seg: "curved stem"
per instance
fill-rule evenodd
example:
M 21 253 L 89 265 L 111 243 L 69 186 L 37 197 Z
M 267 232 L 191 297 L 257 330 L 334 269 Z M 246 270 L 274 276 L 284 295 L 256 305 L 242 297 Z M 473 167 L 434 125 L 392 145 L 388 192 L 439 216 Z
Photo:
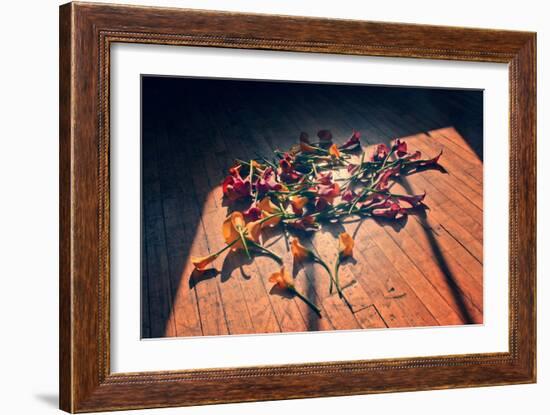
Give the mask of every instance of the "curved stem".
M 247 243 L 247 240 L 243 232 L 239 231 L 239 236 L 246 253 L 248 259 L 251 259 Z
M 233 246 L 236 243 L 240 240 L 240 236 L 239 238 L 236 238 L 235 240 L 228 244 L 223 248 L 216 253 L 214 255 L 218 256 L 226 250 Z
M 329 276 L 330 280 L 330 283 L 329 292 L 332 293 L 333 284 L 334 286 L 335 284 L 337 292 L 341 293 L 340 287 L 339 286 L 336 282 L 332 273 L 332 272 L 325 262 L 321 259 L 315 255 L 313 257 L 314 261 L 321 265 L 327 272 Z
M 274 217 L 280 216 L 284 216 L 284 212 L 279 212 L 281 213 L 276 213 L 268 216 L 262 219 L 261 219 L 259 223 L 262 224 L 267 221 L 273 218 Z
M 270 250 L 257 243 L 253 241 L 249 240 L 249 243 L 255 248 L 265 253 L 281 264 L 283 263 L 282 259 L 281 257 Z
M 291 291 L 303 301 L 311 308 L 321 317 L 321 311 L 317 305 L 315 304 L 310 300 L 299 292 L 293 287 L 289 287 L 290 292 Z
M 337 285 L 338 287 L 339 285 L 339 269 L 341 261 L 341 257 L 340 254 L 338 254 L 335 265 L 335 272 L 334 270 L 335 281 Z M 340 295 L 340 292 L 339 293 Z

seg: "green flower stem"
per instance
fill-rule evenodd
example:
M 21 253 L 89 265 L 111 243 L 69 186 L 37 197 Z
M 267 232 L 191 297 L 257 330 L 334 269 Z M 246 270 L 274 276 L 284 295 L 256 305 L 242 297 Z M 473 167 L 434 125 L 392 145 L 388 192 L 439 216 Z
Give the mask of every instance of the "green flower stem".
M 253 241 L 249 240 L 249 243 L 255 248 L 265 253 L 282 265 L 283 261 L 281 257 L 270 250 L 257 243 Z
M 335 265 L 334 275 L 336 284 L 339 285 L 339 269 L 341 261 L 341 256 L 342 255 L 338 254 Z
M 371 188 L 365 188 L 361 193 L 354 201 L 349 209 L 348 214 L 351 214 L 353 210 L 361 198 L 362 198 L 367 194 L 370 189 Z
M 318 176 L 318 171 L 317 171 L 315 163 L 312 160 L 311 162 L 313 171 L 316 177 Z
M 328 274 L 330 279 L 330 283 L 329 292 L 332 293 L 333 285 L 336 286 L 336 290 L 342 298 L 343 295 L 339 286 L 335 280 L 331 270 L 330 269 L 326 263 L 320 258 L 317 255 L 313 254 L 313 260 L 319 264 L 326 270 Z
M 274 217 L 280 216 L 284 216 L 285 215 L 284 212 L 279 212 L 281 213 L 276 213 L 268 216 L 260 220 L 260 224 L 262 224 L 266 222 Z
M 308 305 L 311 308 L 321 317 L 321 311 L 318 306 L 313 303 L 313 302 L 303 295 L 298 291 L 296 289 L 294 286 L 289 286 L 288 289 L 292 292 Z
M 235 240 L 228 244 L 223 248 L 213 255 L 218 256 L 225 251 L 231 247 L 240 240 L 240 236 L 239 238 L 236 238 Z
M 242 240 L 243 247 L 249 260 L 251 258 L 247 243 L 247 240 L 243 232 L 239 230 L 238 229 L 241 242 Z
M 249 171 L 250 169 L 249 176 L 249 181 L 251 185 L 253 181 L 253 177 L 254 169 L 253 160 L 251 160 L 249 166 Z

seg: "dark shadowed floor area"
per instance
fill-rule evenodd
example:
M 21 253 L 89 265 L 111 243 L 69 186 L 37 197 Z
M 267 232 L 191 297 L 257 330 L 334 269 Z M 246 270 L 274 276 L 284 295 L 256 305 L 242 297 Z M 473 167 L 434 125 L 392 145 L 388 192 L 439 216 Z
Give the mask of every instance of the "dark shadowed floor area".
M 395 327 L 413 327 L 481 323 L 483 319 L 483 196 L 483 92 L 473 91 L 386 87 L 149 77 L 142 77 L 142 338 Z M 218 250 L 224 243 L 220 228 L 228 209 L 222 203 L 221 181 L 235 158 L 248 160 L 259 155 L 271 157 L 274 149 L 286 149 L 296 142 L 302 130 L 314 136 L 319 129 L 330 129 L 339 143 L 344 141 L 354 129 L 361 131 L 364 147 L 405 137 L 410 150 L 421 150 L 424 156 L 434 156 L 443 150 L 442 167 L 401 178 L 396 185 L 398 192 L 427 193 L 425 203 L 430 208 L 397 223 L 370 219 L 326 226 L 312 237 L 313 245 L 331 264 L 337 253 L 337 234 L 345 229 L 356 241 L 354 260 L 344 263 L 341 269 L 342 286 L 350 301 L 350 308 L 335 295 L 329 295 L 328 280 L 322 268 L 316 265 L 294 266 L 297 287 L 321 307 L 324 318 L 320 319 L 300 300 L 273 289 L 267 278 L 279 267 L 270 258 L 262 257 L 249 261 L 242 253 L 232 253 L 215 261 L 216 270 L 199 274 L 193 271 L 190 255 L 202 256 Z M 264 238 L 264 244 L 289 259 L 285 238 L 274 232 Z

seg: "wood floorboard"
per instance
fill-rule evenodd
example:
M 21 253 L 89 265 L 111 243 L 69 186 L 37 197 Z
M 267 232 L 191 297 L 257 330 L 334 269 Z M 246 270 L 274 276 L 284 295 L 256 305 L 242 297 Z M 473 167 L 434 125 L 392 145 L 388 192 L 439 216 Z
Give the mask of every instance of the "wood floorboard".
M 142 337 L 160 337 L 367 329 L 371 328 L 441 326 L 483 322 L 483 146 L 482 94 L 452 91 L 344 86 L 247 82 L 207 85 L 207 81 L 152 80 L 145 91 L 142 139 L 143 198 L 142 203 Z M 294 264 L 282 231 L 264 232 L 264 244 L 283 257 L 285 266 L 296 276 L 296 286 L 321 308 L 322 319 L 297 297 L 273 288 L 267 278 L 280 267 L 269 257 L 257 257 L 250 262 L 242 252 L 223 255 L 213 263 L 219 272 L 195 273 L 189 258 L 210 254 L 225 246 L 220 227 L 228 211 L 222 200 L 221 182 L 235 158 L 248 160 L 262 155 L 271 158 L 274 150 L 284 150 L 297 142 L 300 132 L 306 131 L 314 142 L 319 129 L 330 129 L 339 144 L 349 137 L 353 129 L 360 130 L 364 146 L 405 138 L 410 150 L 421 150 L 424 156 L 433 156 L 443 149 L 441 164 L 446 172 L 430 169 L 400 178 L 391 189 L 396 193 L 427 193 L 425 201 L 430 209 L 410 216 L 401 224 L 369 219 L 327 225 L 303 241 L 333 266 L 337 253 L 337 235 L 344 230 L 353 235 L 356 241 L 355 258 L 344 262 L 340 269 L 341 284 L 349 305 L 329 290 L 330 283 L 327 272 L 318 264 Z

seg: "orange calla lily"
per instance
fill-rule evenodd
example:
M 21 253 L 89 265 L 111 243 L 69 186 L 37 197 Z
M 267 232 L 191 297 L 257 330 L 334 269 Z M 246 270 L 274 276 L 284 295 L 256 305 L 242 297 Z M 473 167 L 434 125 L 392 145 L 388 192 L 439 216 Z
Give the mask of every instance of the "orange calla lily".
M 353 256 L 354 240 L 348 233 L 344 232 L 339 235 L 339 254 L 341 258 L 349 257 Z
M 295 214 L 300 215 L 303 213 L 303 209 L 304 207 L 308 202 L 309 201 L 307 197 L 303 196 L 291 196 L 289 199 L 292 209 L 293 210 Z
M 241 238 L 241 234 L 245 233 L 246 238 L 258 243 L 259 241 L 261 230 L 261 224 L 259 220 L 245 224 L 245 220 L 243 214 L 240 212 L 236 211 L 231 213 L 225 220 L 222 226 L 222 232 L 226 243 L 231 244 L 237 239 Z M 233 245 L 231 249 L 234 251 L 245 248 L 241 240 Z
M 305 142 L 300 142 L 300 147 L 301 151 L 305 153 L 308 152 L 313 152 L 317 151 L 317 148 Z
M 308 198 L 304 196 L 291 196 L 289 199 L 294 208 L 298 209 L 302 209 L 308 202 Z
M 274 213 L 279 212 L 279 208 L 273 203 L 269 197 L 265 197 L 258 203 L 258 207 L 263 211 L 271 214 Z
M 262 211 L 264 218 L 262 222 L 264 227 L 273 227 L 277 225 L 281 220 L 281 216 L 277 215 L 277 216 L 271 216 L 278 213 L 280 213 L 280 209 L 273 203 L 269 197 L 264 197 L 258 204 L 258 206 Z M 264 220 L 270 216 L 272 217 L 266 220 Z
M 318 306 L 313 303 L 313 302 L 296 290 L 293 277 L 289 273 L 283 265 L 279 271 L 272 274 L 269 278 L 269 282 L 275 283 L 279 288 L 289 290 L 303 301 L 317 313 L 321 318 L 321 311 Z
M 240 237 L 239 229 L 244 229 L 245 225 L 244 215 L 240 212 L 237 211 L 230 214 L 224 221 L 222 227 L 222 233 L 225 240 L 227 244 L 231 243 L 236 239 Z M 236 250 L 235 246 L 233 249 Z
M 217 253 L 202 257 L 191 257 L 191 261 L 193 265 L 197 271 L 204 271 L 208 265 L 214 261 L 218 256 L 218 253 Z
M 278 286 L 283 289 L 290 289 L 294 288 L 294 282 L 292 277 L 283 265 L 279 271 L 272 274 L 269 278 L 269 282 L 275 283 Z
M 295 260 L 300 261 L 302 261 L 311 257 L 313 252 L 301 244 L 297 238 L 293 238 L 291 241 L 291 251 Z
M 300 152 L 301 150 L 301 146 L 300 144 L 296 144 L 292 146 L 291 146 L 288 152 L 292 155 L 294 156 Z
M 250 222 L 246 225 L 247 235 L 246 233 L 247 238 L 257 243 L 259 243 L 260 239 L 262 224 L 261 225 L 261 220 L 256 220 L 258 221 Z
M 261 171 L 263 170 L 261 165 L 255 160 L 252 160 L 250 164 L 253 168 Z
M 334 156 L 332 157 L 339 158 L 340 156 L 340 152 L 336 144 L 332 144 L 329 148 L 328 151 L 329 155 Z

